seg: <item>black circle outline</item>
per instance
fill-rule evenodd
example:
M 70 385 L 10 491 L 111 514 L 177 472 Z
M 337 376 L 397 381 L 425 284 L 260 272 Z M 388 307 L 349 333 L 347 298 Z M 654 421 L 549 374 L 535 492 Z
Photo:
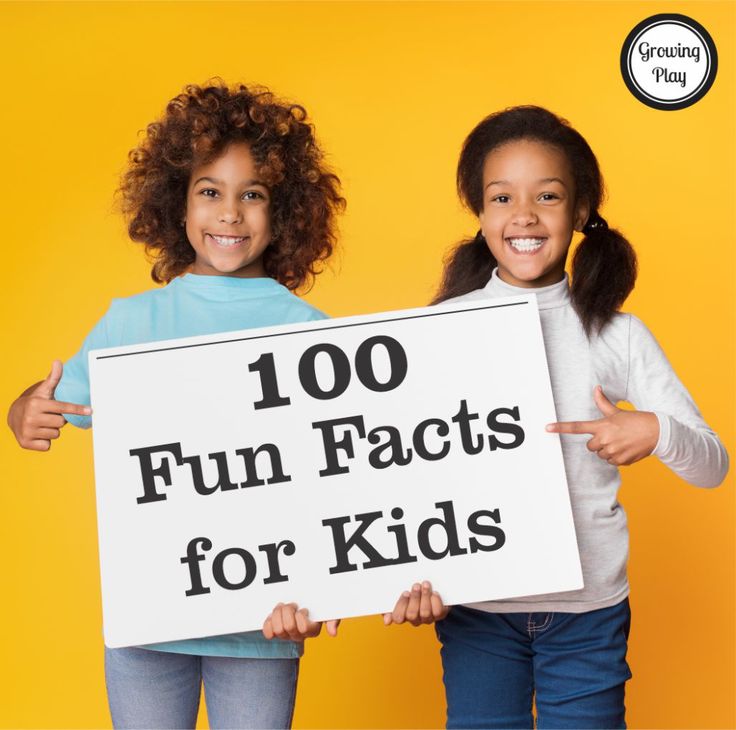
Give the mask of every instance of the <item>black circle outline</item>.
M 622 47 L 620 58 L 620 67 L 622 76 L 625 83 L 632 95 L 645 105 L 659 110 L 672 111 L 686 108 L 698 102 L 710 89 L 716 78 L 718 66 L 718 56 L 715 44 L 710 34 L 700 23 L 685 15 L 666 13 L 651 16 L 638 23 L 627 36 Z M 629 68 L 628 61 L 633 43 L 643 31 L 666 22 L 675 23 L 686 26 L 702 39 L 710 57 L 710 68 L 699 88 L 683 99 L 670 102 L 665 102 L 649 96 L 637 85 Z

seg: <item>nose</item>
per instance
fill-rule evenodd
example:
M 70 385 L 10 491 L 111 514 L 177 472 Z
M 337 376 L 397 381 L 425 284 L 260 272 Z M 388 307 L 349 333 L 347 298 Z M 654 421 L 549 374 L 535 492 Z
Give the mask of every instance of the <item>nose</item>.
M 538 222 L 538 218 L 532 207 L 529 203 L 522 201 L 518 203 L 513 212 L 513 223 L 522 227 L 527 227 L 535 224 Z
M 223 201 L 218 212 L 218 222 L 226 224 L 234 224 L 242 222 L 242 214 L 236 201 L 231 201 L 223 200 Z

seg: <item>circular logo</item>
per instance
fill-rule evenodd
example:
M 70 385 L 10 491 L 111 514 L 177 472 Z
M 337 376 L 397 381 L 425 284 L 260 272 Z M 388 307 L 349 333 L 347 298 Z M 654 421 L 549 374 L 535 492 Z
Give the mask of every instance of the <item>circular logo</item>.
M 631 92 L 639 101 L 653 108 L 663 110 L 678 110 L 693 105 L 706 94 L 714 82 L 717 71 L 717 51 L 711 36 L 704 27 L 689 17 L 678 14 L 658 14 L 643 20 L 628 35 L 622 47 L 620 62 L 623 79 Z

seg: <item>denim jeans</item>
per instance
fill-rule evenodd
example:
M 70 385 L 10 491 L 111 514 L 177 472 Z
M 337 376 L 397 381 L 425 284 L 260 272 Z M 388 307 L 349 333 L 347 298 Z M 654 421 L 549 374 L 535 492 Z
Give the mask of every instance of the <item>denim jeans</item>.
M 112 649 L 105 647 L 106 686 L 114 728 L 194 728 L 198 712 L 201 684 L 203 684 L 210 728 L 290 728 L 292 720 L 299 663 L 299 659 L 265 659 L 197 656 L 134 648 Z
M 565 613 L 490 613 L 460 606 L 452 608 L 446 619 L 435 625 L 440 642 L 447 702 L 447 728 L 534 728 L 532 704 L 535 700 L 538 728 L 625 728 L 624 686 L 631 675 L 626 659 L 630 617 L 628 599 L 615 606 L 579 614 Z

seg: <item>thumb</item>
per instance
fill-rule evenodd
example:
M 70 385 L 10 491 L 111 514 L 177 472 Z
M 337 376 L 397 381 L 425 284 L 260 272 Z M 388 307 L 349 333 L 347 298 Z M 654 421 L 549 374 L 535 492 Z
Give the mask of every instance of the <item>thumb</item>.
M 38 387 L 35 394 L 48 399 L 53 399 L 56 387 L 61 379 L 63 372 L 63 363 L 59 360 L 54 360 L 49 374 L 45 380 Z
M 613 415 L 619 411 L 618 407 L 609 400 L 604 393 L 602 388 L 599 384 L 594 390 L 594 400 L 598 408 L 605 417 Z

